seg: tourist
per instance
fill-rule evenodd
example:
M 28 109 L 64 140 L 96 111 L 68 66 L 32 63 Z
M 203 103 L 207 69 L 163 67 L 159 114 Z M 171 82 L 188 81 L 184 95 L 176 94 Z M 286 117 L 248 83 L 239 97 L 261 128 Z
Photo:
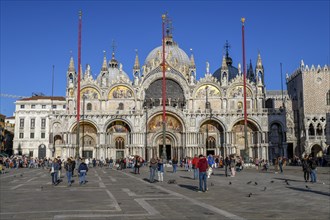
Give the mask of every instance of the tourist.
M 163 182 L 164 170 L 164 161 L 162 157 L 159 159 L 158 160 L 158 180 L 159 182 Z
M 303 159 L 302 162 L 302 166 L 304 174 L 304 178 L 305 182 L 308 182 L 309 180 L 309 174 L 311 173 L 310 162 L 307 154 L 305 154 Z
M 231 156 L 230 159 L 230 163 L 231 177 L 235 177 L 235 172 L 236 174 L 235 169 L 236 164 L 234 156 Z
M 71 186 L 72 182 L 72 176 L 73 168 L 73 164 L 70 158 L 68 158 L 66 163 L 65 164 L 64 168 L 65 168 L 68 181 L 68 186 Z
M 199 159 L 196 153 L 192 161 L 193 171 L 194 174 L 193 177 L 194 180 L 198 179 L 198 172 L 199 174 L 198 163 Z
M 153 157 L 150 161 L 150 167 L 149 165 L 150 169 L 150 183 L 153 183 L 154 181 L 155 174 L 156 170 L 158 167 L 158 161 Z
M 310 169 L 311 169 L 310 173 L 311 181 L 312 183 L 316 183 L 317 181 L 317 177 L 316 173 L 317 167 L 317 163 L 316 158 L 314 158 L 310 157 L 309 160 Z
M 138 156 L 135 157 L 134 174 L 135 173 L 136 174 L 140 174 L 139 170 L 141 165 L 141 158 Z
M 225 172 L 225 176 L 228 177 L 228 169 L 230 166 L 230 160 L 228 156 L 227 155 L 224 161 Z
M 281 173 L 283 173 L 283 158 L 281 157 L 278 158 L 278 162 L 279 168 Z
M 88 167 L 85 162 L 83 158 L 82 159 L 82 160 L 78 168 L 79 180 L 79 184 L 82 185 L 80 184 L 85 184 L 86 182 L 86 177 L 85 177 L 88 171 Z
M 112 169 L 113 168 L 113 164 L 114 160 L 113 161 L 112 157 L 110 157 L 109 164 L 109 168 Z
M 207 179 L 206 172 L 208 168 L 208 163 L 206 157 L 202 155 L 199 155 L 199 159 L 197 167 L 198 167 L 199 171 L 199 191 L 197 192 L 206 192 L 208 190 L 207 185 Z
M 178 160 L 175 156 L 172 161 L 173 173 L 176 173 L 178 164 Z

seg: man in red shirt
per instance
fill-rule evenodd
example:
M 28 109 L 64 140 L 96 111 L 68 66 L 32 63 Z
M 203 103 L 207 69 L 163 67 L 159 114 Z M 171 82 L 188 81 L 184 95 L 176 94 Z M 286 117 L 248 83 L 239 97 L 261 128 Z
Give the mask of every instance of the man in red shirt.
M 199 159 L 197 155 L 196 153 L 192 161 L 192 165 L 194 176 L 193 178 L 195 179 L 193 180 L 198 179 L 198 171 L 199 173 L 198 168 L 198 163 Z
M 199 171 L 199 191 L 197 192 L 206 192 L 208 190 L 207 185 L 207 177 L 206 172 L 208 168 L 208 164 L 207 160 L 205 156 L 201 154 L 202 155 L 199 155 L 198 167 Z

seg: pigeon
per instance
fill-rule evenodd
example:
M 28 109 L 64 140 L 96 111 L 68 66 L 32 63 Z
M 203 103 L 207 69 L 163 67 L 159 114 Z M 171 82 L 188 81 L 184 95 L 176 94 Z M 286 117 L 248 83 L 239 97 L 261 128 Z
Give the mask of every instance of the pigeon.
M 290 185 L 288 181 L 285 182 L 287 183 L 285 184 Z
M 306 185 L 306 187 L 305 185 L 306 189 L 310 189 L 310 187 Z
M 168 184 L 176 184 L 176 180 L 172 179 L 170 179 L 169 181 L 168 179 Z
M 271 182 L 272 183 L 274 183 L 273 179 Z
M 214 185 L 211 181 L 211 186 L 215 186 Z
M 249 192 L 248 197 L 251 197 L 252 193 L 250 193 Z
M 267 187 L 264 187 L 263 191 L 266 191 Z
M 252 182 L 253 181 L 249 181 L 248 183 L 247 181 L 247 184 L 251 184 Z
M 20 174 L 21 177 L 23 177 L 23 174 Z
M 258 185 L 257 181 L 256 183 L 255 181 L 255 185 Z
M 231 183 L 233 182 L 229 182 L 229 185 L 233 184 Z

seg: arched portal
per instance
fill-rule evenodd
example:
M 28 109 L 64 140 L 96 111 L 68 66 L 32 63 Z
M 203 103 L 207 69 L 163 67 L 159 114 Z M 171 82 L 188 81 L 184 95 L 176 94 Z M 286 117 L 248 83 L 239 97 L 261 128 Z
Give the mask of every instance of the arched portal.
M 252 153 L 251 150 L 248 154 L 251 157 L 257 157 L 259 152 L 257 148 L 256 148 L 258 141 L 258 129 L 255 124 L 249 121 L 247 123 L 247 137 L 248 148 L 250 149 L 245 149 L 245 137 L 244 120 L 238 122 L 234 125 L 232 129 L 233 137 L 233 143 L 234 149 L 232 153 L 237 155 L 238 156 L 247 156 L 246 150 L 252 149 Z
M 283 142 L 283 130 L 282 126 L 278 123 L 272 123 L 270 127 L 269 138 L 270 146 L 269 159 L 272 160 L 280 156 L 282 157 L 286 155 L 287 155 L 285 151 L 284 153 Z
M 183 126 L 181 120 L 176 115 L 168 114 L 166 115 L 165 134 L 165 145 L 164 150 L 166 154 L 167 159 L 170 159 L 174 157 L 179 157 L 183 153 L 182 142 L 178 143 L 178 137 L 181 137 L 183 130 Z M 151 144 L 150 141 L 148 146 L 151 145 L 151 149 L 148 149 L 149 151 L 148 155 L 156 157 L 160 157 L 163 152 L 163 125 L 162 114 L 157 114 L 151 118 L 147 125 L 149 138 L 151 138 Z
M 47 157 L 46 156 L 46 146 L 44 144 L 40 144 L 42 145 L 39 145 L 38 150 L 38 157 L 39 159 Z
M 210 154 L 215 155 L 220 153 L 220 147 L 223 146 L 224 140 L 224 129 L 218 122 L 211 119 L 204 121 L 200 127 L 199 131 L 202 133 L 205 138 L 204 139 L 205 146 L 206 150 L 206 154 L 208 155 Z
M 62 137 L 59 135 L 55 135 L 54 138 L 54 145 L 52 150 L 54 153 L 53 155 L 56 157 L 61 156 L 62 152 L 62 150 L 61 146 L 63 143 Z
M 321 146 L 319 145 L 314 145 L 311 149 L 311 156 L 314 157 L 321 157 L 323 156 L 323 152 Z
M 95 126 L 89 122 L 81 122 L 79 125 L 79 149 L 80 155 L 85 158 L 89 158 L 96 157 L 95 155 L 97 142 L 98 138 L 97 134 L 97 130 Z M 76 134 L 77 132 L 77 126 L 75 126 L 72 133 Z
M 106 142 L 107 150 L 106 157 L 111 157 L 111 155 L 115 155 L 115 159 L 120 159 L 125 157 L 129 153 L 127 148 L 131 142 L 131 129 L 129 125 L 125 122 L 121 120 L 117 120 L 112 122 L 107 126 L 106 133 Z

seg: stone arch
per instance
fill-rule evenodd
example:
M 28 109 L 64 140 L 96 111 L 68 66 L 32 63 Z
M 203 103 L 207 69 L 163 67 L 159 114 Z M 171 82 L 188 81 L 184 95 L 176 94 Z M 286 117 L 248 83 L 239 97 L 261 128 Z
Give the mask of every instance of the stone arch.
M 190 89 L 186 80 L 185 80 L 181 77 L 173 74 L 169 74 L 166 76 L 166 80 L 171 80 L 175 82 L 181 87 L 183 91 L 182 93 L 185 101 L 189 99 Z M 146 91 L 153 82 L 157 80 L 161 80 L 163 75 L 163 73 L 162 72 L 158 72 L 148 76 L 143 83 L 143 88 L 140 90 L 141 94 L 140 98 L 146 100 Z
M 104 127 L 103 130 L 106 131 L 107 131 L 107 130 L 111 124 L 112 124 L 117 121 L 120 122 L 125 123 L 127 126 L 128 131 L 131 132 L 132 132 L 133 129 L 131 128 L 133 127 L 130 122 L 130 121 L 127 120 L 123 118 L 113 118 L 115 119 L 111 119 L 106 122 Z
M 245 147 L 245 131 L 244 120 L 240 120 L 236 121 L 232 127 L 231 130 L 233 137 L 233 142 L 232 144 L 235 149 L 235 154 L 239 156 L 243 156 L 244 155 Z M 252 120 L 248 120 L 247 123 L 247 139 L 248 145 L 249 147 L 258 145 L 258 133 L 260 130 L 257 123 L 256 125 Z
M 96 126 L 90 121 L 88 121 L 84 120 L 79 123 L 79 144 L 80 144 L 84 156 L 84 151 L 93 151 L 96 146 L 98 142 L 98 130 Z M 76 125 L 75 125 L 72 131 L 75 135 L 77 132 L 77 130 L 78 126 Z
M 225 129 L 223 125 L 218 121 L 210 118 L 203 120 L 199 127 L 199 132 L 206 135 L 204 141 L 205 146 L 206 148 L 206 152 L 209 154 L 213 154 L 217 153 L 215 151 L 216 147 L 223 146 L 225 141 Z
M 311 156 L 314 157 L 322 157 L 323 155 L 322 147 L 320 145 L 316 144 L 312 146 L 311 151 Z
M 166 106 L 170 106 L 182 108 L 187 105 L 186 104 L 186 100 L 182 86 L 177 81 L 173 79 L 167 78 L 166 81 Z M 157 79 L 150 83 L 150 84 L 146 90 L 145 93 L 144 102 L 144 106 L 148 107 L 149 108 L 160 106 L 162 106 L 162 79 Z
M 321 136 L 322 135 L 322 131 L 323 129 L 321 123 L 318 123 L 316 127 L 316 132 L 315 132 L 317 136 Z
M 311 122 L 308 128 L 308 135 L 311 136 L 315 136 L 315 131 L 313 122 L 312 124 Z

